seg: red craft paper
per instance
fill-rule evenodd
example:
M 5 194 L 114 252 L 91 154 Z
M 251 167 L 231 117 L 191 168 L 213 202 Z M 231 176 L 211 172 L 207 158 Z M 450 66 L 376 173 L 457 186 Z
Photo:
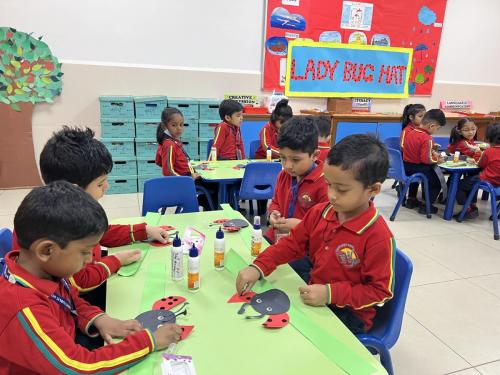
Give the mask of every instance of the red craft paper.
M 249 292 L 245 292 L 241 297 L 239 293 L 235 293 L 227 302 L 228 303 L 240 303 L 249 302 L 256 293 L 251 291 Z
M 281 314 L 273 315 L 268 316 L 268 318 L 262 325 L 266 328 L 273 329 L 282 328 L 289 324 L 289 316 L 286 312 Z
M 170 296 L 161 299 L 155 302 L 152 307 L 153 310 L 169 310 L 178 305 L 185 302 L 186 300 L 184 297 L 180 296 Z
M 180 326 L 182 330 L 181 339 L 182 340 L 186 339 L 190 334 L 194 328 L 194 325 L 190 325 L 188 326 Z

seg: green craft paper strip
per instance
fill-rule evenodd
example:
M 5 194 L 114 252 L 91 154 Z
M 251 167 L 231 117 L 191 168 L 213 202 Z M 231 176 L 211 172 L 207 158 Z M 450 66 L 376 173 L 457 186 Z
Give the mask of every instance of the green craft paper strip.
M 120 276 L 125 277 L 129 277 L 135 275 L 135 274 L 139 269 L 147 255 L 149 251 L 148 249 L 141 249 L 141 258 L 137 261 L 133 263 L 120 267 L 120 268 L 117 273 Z
M 288 312 L 290 319 L 290 324 L 296 329 L 334 363 L 338 365 L 345 371 L 350 374 L 369 374 L 377 371 L 362 358 L 357 359 L 353 358 L 359 355 L 350 351 L 346 352 L 345 347 L 336 337 L 331 335 L 323 330 L 298 308 L 292 304 Z M 230 272 L 235 275 L 243 268 L 247 266 L 243 258 L 231 248 L 227 253 L 226 257 L 225 268 Z M 266 290 L 272 289 L 273 285 L 265 279 L 261 280 L 252 288 L 255 292 L 260 293 Z
M 151 310 L 153 303 L 159 299 L 163 298 L 165 295 L 165 288 L 166 270 L 163 264 L 153 264 L 149 266 L 146 277 L 144 281 L 144 287 L 140 307 L 140 311 L 143 312 Z M 128 370 L 127 374 L 154 374 L 156 369 L 160 366 L 157 365 L 161 362 L 161 352 L 154 352 L 147 356 L 145 360 Z

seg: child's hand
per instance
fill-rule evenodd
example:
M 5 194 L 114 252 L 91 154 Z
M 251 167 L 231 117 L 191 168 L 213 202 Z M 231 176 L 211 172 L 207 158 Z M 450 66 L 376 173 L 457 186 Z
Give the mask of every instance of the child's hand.
M 198 173 L 192 173 L 192 175 L 191 175 L 193 179 L 194 180 L 198 179 L 202 176 Z
M 153 334 L 156 346 L 156 350 L 161 350 L 166 348 L 172 343 L 177 342 L 181 339 L 182 329 L 178 325 L 174 324 L 164 324 L 156 330 Z
M 135 250 L 129 250 L 117 252 L 113 254 L 114 256 L 118 258 L 122 266 L 130 264 L 135 262 L 139 260 L 141 256 L 141 251 L 137 249 Z
M 433 142 L 432 149 L 437 151 L 440 147 L 440 144 L 434 143 Z
M 274 226 L 279 219 L 281 219 L 281 215 L 279 211 L 275 210 L 274 210 L 270 213 L 269 218 L 269 222 L 274 228 Z
M 299 223 L 301 222 L 301 220 L 296 218 L 290 218 L 288 219 L 281 219 L 283 220 L 277 222 L 274 226 L 274 228 L 278 229 L 279 231 L 284 233 L 288 232 L 293 228 Z
M 328 303 L 328 290 L 326 285 L 316 284 L 312 284 L 314 285 L 309 285 L 299 288 L 300 295 L 304 303 L 309 305 L 316 306 L 320 306 L 324 305 Z
M 243 292 L 251 290 L 253 286 L 260 278 L 260 274 L 258 270 L 254 267 L 248 266 L 240 271 L 237 277 L 236 282 L 236 289 L 239 294 L 243 294 Z
M 143 329 L 140 323 L 136 320 L 121 320 L 115 319 L 105 314 L 100 316 L 95 320 L 93 324 L 97 329 L 104 340 L 107 344 L 111 344 L 113 338 L 121 338 L 127 336 L 132 333 L 137 332 Z
M 146 228 L 147 235 L 149 239 L 155 240 L 160 242 L 161 243 L 166 244 L 168 241 L 169 235 L 167 231 L 160 227 L 155 227 L 147 225 Z

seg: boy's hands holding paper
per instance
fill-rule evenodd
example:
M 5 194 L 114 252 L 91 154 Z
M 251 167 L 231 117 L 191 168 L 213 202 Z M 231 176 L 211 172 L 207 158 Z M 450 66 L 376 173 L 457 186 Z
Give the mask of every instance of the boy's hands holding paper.
M 237 292 L 241 295 L 245 292 L 250 291 L 253 286 L 260 278 L 260 274 L 257 268 L 249 266 L 239 271 L 236 281 L 236 288 Z

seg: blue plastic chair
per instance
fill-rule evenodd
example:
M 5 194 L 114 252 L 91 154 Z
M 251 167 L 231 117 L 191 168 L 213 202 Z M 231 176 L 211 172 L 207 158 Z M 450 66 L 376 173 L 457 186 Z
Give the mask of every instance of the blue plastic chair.
M 400 137 L 389 137 L 385 139 L 384 142 L 387 148 L 391 148 L 396 150 L 401 151 L 400 146 Z
M 484 181 L 478 181 L 473 187 L 457 219 L 458 223 L 462 221 L 467 210 L 471 203 L 474 196 L 479 189 L 483 190 L 483 192 L 488 192 L 490 196 L 491 210 L 491 218 L 493 222 L 494 237 L 495 241 L 500 239 L 499 233 L 498 222 L 498 212 L 500 208 L 500 202 L 497 206 L 497 199 L 500 198 L 500 186 L 495 186 L 488 182 Z
M 449 136 L 447 137 L 433 137 L 433 141 L 441 146 L 440 150 L 446 151 L 448 147 L 449 141 Z
M 413 269 L 412 261 L 400 250 L 396 248 L 396 254 L 394 276 L 394 285 L 393 298 L 378 309 L 372 329 L 366 333 L 356 335 L 362 344 L 369 349 L 372 354 L 379 354 L 381 363 L 388 373 L 390 375 L 394 374 L 390 353 L 389 349 L 393 347 L 397 341 L 400 334 L 406 301 Z
M 254 162 L 246 165 L 244 174 L 239 191 L 233 189 L 232 200 L 232 204 L 235 209 L 239 209 L 238 200 L 250 200 L 250 209 L 253 211 L 253 203 L 251 200 L 267 200 L 273 197 L 276 182 L 278 175 L 282 169 L 281 163 L 271 162 Z
M 411 183 L 418 182 L 422 183 L 424 191 L 426 208 L 426 214 L 427 218 L 431 218 L 429 195 L 428 180 L 424 174 L 418 173 L 412 175 L 408 177 L 405 172 L 401 152 L 395 149 L 388 148 L 389 160 L 389 166 L 388 177 L 399 182 L 401 189 L 397 203 L 390 217 L 390 221 L 394 221 L 395 218 L 399 209 L 406 197 L 407 192 Z
M 146 180 L 144 184 L 144 188 L 142 214 L 144 216 L 149 212 L 157 212 L 161 209 L 163 215 L 167 207 L 176 207 L 176 213 L 180 213 L 199 212 L 199 208 L 194 181 L 190 176 L 164 176 Z
M 8 228 L 1 228 L 0 231 L 0 258 L 3 258 L 8 252 L 12 250 L 13 235 L 11 230 Z
M 255 155 L 257 150 L 258 150 L 260 144 L 260 140 L 254 140 L 250 142 L 250 146 L 249 151 L 250 149 L 249 158 L 250 159 L 255 159 Z
M 207 155 L 206 160 L 209 160 L 211 149 L 213 145 L 213 139 L 210 139 L 207 144 Z

